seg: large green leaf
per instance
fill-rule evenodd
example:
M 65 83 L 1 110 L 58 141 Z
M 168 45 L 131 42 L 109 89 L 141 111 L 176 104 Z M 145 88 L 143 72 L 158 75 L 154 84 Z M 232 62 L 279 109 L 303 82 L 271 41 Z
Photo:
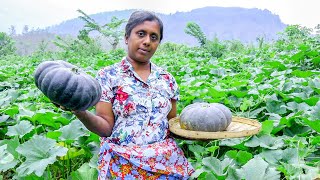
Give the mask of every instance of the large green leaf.
M 89 132 L 86 128 L 81 121 L 77 120 L 75 120 L 70 123 L 70 124 L 63 127 L 58 130 L 58 131 L 62 132 L 61 136 L 58 138 L 63 141 L 68 140 L 78 140 L 79 138 L 80 137 L 85 136 L 89 136 Z
M 273 137 L 270 135 L 263 135 L 259 137 L 258 136 L 254 136 L 249 140 L 245 143 L 245 146 L 252 147 L 258 147 L 258 146 L 269 149 L 276 149 L 280 148 L 284 145 L 283 138 L 281 137 Z
M 241 151 L 231 150 L 227 152 L 226 151 L 226 155 L 230 158 L 235 160 L 239 165 L 243 165 L 245 164 L 253 157 L 252 154 L 246 151 Z
M 42 176 L 43 173 L 46 168 L 49 164 L 53 164 L 56 160 L 57 155 L 58 156 L 64 156 L 67 152 L 68 149 L 63 147 L 57 146 L 55 140 L 49 139 L 42 136 L 36 135 L 34 135 L 30 140 L 22 144 L 17 148 L 17 152 L 26 157 L 26 159 L 17 169 L 19 176 L 25 176 L 30 174 L 34 172 L 37 176 Z
M 293 164 L 298 164 L 299 162 L 299 160 L 302 161 L 302 159 L 299 159 L 299 153 L 297 149 L 293 148 L 288 148 L 282 151 L 282 157 L 281 161 L 286 163 Z
M 212 171 L 219 176 L 225 175 L 223 171 L 225 167 L 222 167 L 221 161 L 218 159 L 214 157 L 207 157 L 202 160 L 203 165 L 208 169 L 206 170 L 208 170 Z
M 320 173 L 319 168 L 315 167 L 312 167 L 301 163 L 297 164 L 292 164 L 282 163 L 282 166 L 279 167 L 279 170 L 283 172 L 287 179 L 292 179 L 307 180 L 316 179 L 316 178 L 319 174 Z
M 237 167 L 230 166 L 228 169 L 227 173 L 227 177 L 226 180 L 237 180 L 241 179 L 238 174 L 235 168 Z
M 0 142 L 0 146 L 3 145 L 7 145 L 7 151 L 12 154 L 15 158 L 16 159 L 18 159 L 19 155 L 17 151 L 16 152 L 16 148 L 20 145 L 19 138 L 17 137 L 15 137 L 11 139 L 5 139 L 1 141 Z
M 272 131 L 274 126 L 273 125 L 273 121 L 269 120 L 265 120 L 267 121 L 262 122 L 262 127 L 260 132 L 258 133 L 261 134 L 270 134 Z
M 269 98 L 266 102 L 266 108 L 268 112 L 278 114 L 285 114 L 286 112 L 286 107 L 284 103 L 282 102 L 277 101 L 270 99 Z
M 311 119 L 314 120 L 320 120 L 320 101 L 318 101 L 316 105 L 317 106 L 314 106 L 311 112 Z
M 256 158 L 252 159 L 241 168 L 242 169 L 237 170 L 238 174 L 243 178 L 247 180 L 276 180 L 280 179 L 280 174 L 275 168 L 269 167 L 269 164 L 260 157 L 254 157 Z
M 312 121 L 307 119 L 308 118 L 302 118 L 305 123 L 311 127 L 309 128 L 311 128 L 319 133 L 320 133 L 320 120 L 316 120 Z
M 282 156 L 283 150 L 278 149 L 276 150 L 267 150 L 261 151 L 263 152 L 258 155 L 260 156 L 264 159 L 270 164 L 275 165 L 279 164 L 279 163 L 282 158 Z
M 77 171 L 71 173 L 72 180 L 96 180 L 98 177 L 98 173 L 97 169 L 93 168 L 90 167 L 88 163 L 84 163 Z
M 18 116 L 20 117 L 24 117 L 29 119 L 33 118 L 32 117 L 35 113 L 34 112 L 29 110 L 22 106 L 19 106 L 19 111 Z
M 8 115 L 12 118 L 14 118 L 14 114 L 15 115 L 19 113 L 19 108 L 16 106 L 12 106 L 12 107 L 5 110 L 4 113 Z
M 303 102 L 303 103 L 302 103 L 291 102 L 287 103 L 287 109 L 288 109 L 294 112 L 302 111 L 306 111 L 310 109 L 310 106 L 307 104 Z
M 41 177 L 38 176 L 34 174 L 31 174 L 27 176 L 19 176 L 17 175 L 13 177 L 13 179 L 20 180 L 44 180 L 53 179 L 48 177 L 47 178 L 47 173 L 43 173 L 45 174 Z
M 19 136 L 20 138 L 24 136 L 26 134 L 32 131 L 34 128 L 30 122 L 23 120 L 25 121 L 21 121 L 17 124 L 13 126 L 9 126 L 8 129 L 8 133 L 7 131 L 6 135 L 11 136 Z
M 4 122 L 11 116 L 7 115 L 4 115 L 0 116 L 0 123 Z
M 55 128 L 53 129 L 57 129 L 59 128 L 59 124 L 55 122 L 55 118 L 60 115 L 57 114 L 57 113 L 41 110 L 42 111 L 38 112 L 33 116 L 31 120 L 34 122 L 37 121 L 42 125 L 46 125 Z
M 7 170 L 15 167 L 19 161 L 15 159 L 13 155 L 9 152 L 7 150 L 7 146 L 6 144 L 1 146 L 0 147 L 0 172 L 2 172 L 7 171 Z

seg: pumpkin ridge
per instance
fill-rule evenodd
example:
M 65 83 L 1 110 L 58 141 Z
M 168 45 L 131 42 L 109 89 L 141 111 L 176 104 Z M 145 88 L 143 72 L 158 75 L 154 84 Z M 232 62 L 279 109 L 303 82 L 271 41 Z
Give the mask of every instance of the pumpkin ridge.
M 92 87 L 90 83 L 89 82 L 86 86 L 85 85 L 83 91 L 85 92 L 83 93 L 85 97 L 81 97 L 81 99 L 90 99 L 90 101 L 86 102 L 86 106 L 82 107 L 85 109 L 86 109 L 91 106 L 93 101 L 93 97 L 89 94 L 92 94 L 89 92 L 93 90 L 91 90 L 92 88 Z M 88 82 L 88 80 L 92 81 L 91 80 L 89 76 L 83 76 L 81 77 L 87 80 Z M 94 87 L 93 89 L 95 89 Z
M 71 102 L 73 101 L 71 100 L 75 98 L 75 91 L 76 93 L 79 85 L 79 84 L 78 82 L 74 80 L 74 77 L 70 77 L 70 80 L 69 81 L 73 80 L 74 84 L 73 82 L 73 85 L 69 91 L 72 92 L 71 95 L 72 96 L 68 99 L 70 100 L 66 102 L 66 107 L 67 107 L 73 110 L 74 108 L 74 106 Z
M 42 69 L 41 66 L 39 70 L 40 72 L 38 76 L 37 75 L 38 80 L 36 81 L 36 85 L 38 84 L 38 86 L 37 86 L 39 89 L 43 89 L 42 84 L 43 81 L 47 73 L 56 68 L 56 66 L 57 66 L 59 65 L 54 63 L 50 64 L 48 62 L 47 66 L 44 66 L 42 71 L 40 71 Z
M 86 86 L 83 86 L 79 83 L 85 82 L 79 77 L 81 76 L 75 76 L 76 79 L 77 77 L 78 84 L 77 88 L 75 92 L 77 92 L 76 96 L 70 101 L 70 104 L 74 104 L 73 108 L 72 109 L 80 110 L 79 108 L 83 107 L 84 97 L 80 95 L 88 94 L 84 92 L 86 91 L 85 90 Z
M 56 60 L 55 62 L 59 63 L 60 65 L 61 66 L 66 68 L 70 68 L 68 69 L 73 68 L 77 66 L 74 66 L 74 65 L 67 62 L 63 60 Z
M 216 109 L 218 110 L 216 111 L 219 111 L 221 116 L 223 116 L 218 120 L 220 120 L 218 129 L 220 130 L 225 129 L 225 128 L 227 125 L 227 118 L 222 110 L 215 106 L 212 106 Z
M 91 94 L 90 99 L 91 99 L 90 103 L 88 103 L 86 108 L 87 108 L 94 105 L 98 102 L 97 99 L 100 100 L 100 98 L 98 94 L 99 91 L 100 93 L 100 85 L 98 84 L 99 89 L 96 89 L 94 86 L 94 84 L 96 85 L 97 85 L 95 79 L 93 77 L 89 76 L 84 76 L 87 80 L 92 82 L 93 84 L 90 83 L 87 84 L 91 87 L 88 87 L 88 91 L 91 91 L 89 90 L 93 89 L 95 90 L 94 94 Z M 89 93 L 88 95 L 90 95 Z
M 228 109 L 225 105 L 217 103 L 212 103 L 212 105 L 213 105 L 217 108 L 221 110 L 225 116 L 227 120 L 227 125 L 231 123 L 232 119 L 232 113 L 229 108 Z
M 35 81 L 36 86 L 39 87 L 39 81 L 42 81 L 38 78 L 44 73 L 44 70 L 48 68 L 48 66 L 52 65 L 54 63 L 48 62 L 44 63 L 42 66 L 38 66 L 36 69 L 35 73 L 34 74 L 34 78 L 38 81 Z
M 62 95 L 65 90 L 65 86 L 64 85 L 66 80 L 63 78 L 59 78 L 60 74 L 59 72 L 63 70 L 57 69 L 55 69 L 51 71 L 45 75 L 51 78 L 51 81 L 47 89 L 46 94 L 50 95 L 49 96 L 49 100 L 50 99 L 54 100 L 52 101 L 58 103 L 59 105 L 63 105 L 60 101 L 60 95 Z M 49 92 L 51 93 L 48 93 Z
M 46 78 L 48 78 L 52 71 L 51 70 L 45 73 L 43 73 L 43 76 L 41 80 L 40 89 L 46 96 L 50 98 L 47 94 L 48 94 L 49 90 L 49 88 L 51 85 L 52 81 L 50 81 L 48 87 L 46 88 L 43 87 L 46 86 L 47 86 Z
M 67 104 L 68 101 L 73 98 L 74 93 L 78 83 L 75 81 L 71 81 L 72 77 L 73 76 L 67 76 L 67 79 L 65 80 L 65 84 L 67 84 L 63 91 L 65 93 L 62 93 L 59 99 L 59 102 L 62 104 Z M 70 81 L 73 82 L 71 86 L 70 84 L 71 84 Z

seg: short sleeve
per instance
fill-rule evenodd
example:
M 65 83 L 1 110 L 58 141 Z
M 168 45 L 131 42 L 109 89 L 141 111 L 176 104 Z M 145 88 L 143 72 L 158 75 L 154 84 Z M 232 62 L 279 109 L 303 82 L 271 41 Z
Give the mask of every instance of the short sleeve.
M 112 89 L 112 79 L 109 74 L 108 72 L 109 72 L 107 68 L 106 68 L 99 70 L 97 74 L 96 79 L 99 83 L 101 87 L 102 91 L 102 95 L 101 96 L 100 101 L 106 102 L 113 103 L 114 99 L 114 95 Z
M 178 101 L 180 98 L 180 93 L 178 85 L 174 77 L 170 74 L 170 78 L 169 85 L 172 92 L 172 94 L 171 99 Z

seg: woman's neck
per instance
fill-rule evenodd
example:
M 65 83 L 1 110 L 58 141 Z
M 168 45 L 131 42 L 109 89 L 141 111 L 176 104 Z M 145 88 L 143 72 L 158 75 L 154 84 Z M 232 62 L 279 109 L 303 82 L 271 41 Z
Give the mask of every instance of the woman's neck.
M 151 73 L 151 66 L 150 61 L 145 62 L 141 62 L 135 61 L 128 57 L 126 57 L 129 62 L 133 67 L 134 70 L 138 75 L 144 82 L 147 82 L 148 78 Z
M 137 72 L 141 72 L 145 71 L 143 72 L 147 71 L 151 72 L 151 65 L 150 61 L 144 62 L 140 62 L 130 59 L 132 58 L 126 57 L 127 61 L 132 65 L 134 70 Z

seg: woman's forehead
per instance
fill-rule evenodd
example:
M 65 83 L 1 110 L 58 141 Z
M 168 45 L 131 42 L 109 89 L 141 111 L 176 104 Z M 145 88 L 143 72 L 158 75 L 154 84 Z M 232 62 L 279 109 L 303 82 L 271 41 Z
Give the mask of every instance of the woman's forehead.
M 160 26 L 158 22 L 156 21 L 144 21 L 141 23 L 136 25 L 136 26 L 132 29 L 136 31 L 143 30 L 153 31 L 155 33 L 160 34 Z

